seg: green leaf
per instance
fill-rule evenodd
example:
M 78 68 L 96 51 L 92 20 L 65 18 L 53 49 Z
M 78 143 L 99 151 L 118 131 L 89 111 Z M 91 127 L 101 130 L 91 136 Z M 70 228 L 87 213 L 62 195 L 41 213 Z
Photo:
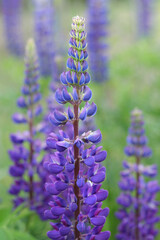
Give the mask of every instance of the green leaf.
M 5 225 L 9 218 L 11 214 L 11 207 L 9 206 L 4 205 L 3 207 L 3 204 L 0 208 L 0 226 Z
M 28 233 L 26 232 L 21 232 L 16 230 L 10 229 L 12 230 L 9 230 L 13 237 L 13 239 L 11 240 L 38 240 L 32 236 Z
M 11 235 L 9 233 L 9 229 L 1 228 L 0 229 L 0 239 L 3 240 L 12 240 Z

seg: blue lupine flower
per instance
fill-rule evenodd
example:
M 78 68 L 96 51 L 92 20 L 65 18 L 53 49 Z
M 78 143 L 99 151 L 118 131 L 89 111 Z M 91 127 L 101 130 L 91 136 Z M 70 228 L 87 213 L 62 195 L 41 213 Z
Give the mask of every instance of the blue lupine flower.
M 37 133 L 42 130 L 36 119 L 40 115 L 43 109 L 39 103 L 41 96 L 39 92 L 39 86 L 38 82 L 39 76 L 39 70 L 35 47 L 33 40 L 29 40 L 26 49 L 26 53 L 25 60 L 26 66 L 24 84 L 22 88 L 22 92 L 23 96 L 18 99 L 18 106 L 23 109 L 23 113 L 15 113 L 12 118 L 15 123 L 20 124 L 24 124 L 27 126 L 27 130 L 23 132 L 19 132 L 15 133 L 10 136 L 13 146 L 13 149 L 9 150 L 9 155 L 13 163 L 9 170 L 11 176 L 15 179 L 9 190 L 10 194 L 15 195 L 14 202 L 14 207 L 16 207 L 23 202 L 27 203 L 31 209 L 36 209 L 43 218 L 42 214 L 45 208 L 45 202 L 48 201 L 48 194 L 45 190 L 43 184 L 46 181 L 48 174 L 46 170 L 42 169 L 43 161 L 39 163 L 37 162 L 37 158 L 42 150 L 46 149 L 46 144 L 38 138 Z M 47 154 L 44 154 L 44 158 L 43 160 L 47 158 Z M 21 192 L 25 192 L 22 198 Z M 37 175 L 39 176 L 39 180 L 37 180 Z
M 102 147 L 96 147 L 96 144 L 100 142 L 102 137 L 100 130 L 94 131 L 89 131 L 79 134 L 79 122 L 84 120 L 88 117 L 93 116 L 96 112 L 97 108 L 94 103 L 88 103 L 92 95 L 91 90 L 86 86 L 89 82 L 90 77 L 87 71 L 86 34 L 84 31 L 84 18 L 78 17 L 73 17 L 70 44 L 69 58 L 67 62 L 67 72 L 62 73 L 60 78 L 63 85 L 64 86 L 57 90 L 55 96 L 58 103 L 63 104 L 69 103 L 68 112 L 61 112 L 56 110 L 51 113 L 49 118 L 52 124 L 56 126 L 64 126 L 69 123 L 72 125 L 74 135 L 70 137 L 66 130 L 61 130 L 56 134 L 52 132 L 47 139 L 47 143 L 48 147 L 51 151 L 50 159 L 44 163 L 44 167 L 50 174 L 49 180 L 45 185 L 47 192 L 53 197 L 49 203 L 50 209 L 46 210 L 44 214 L 46 218 L 56 221 L 50 223 L 54 230 L 49 231 L 47 234 L 50 239 L 68 239 L 72 240 L 79 239 L 93 240 L 104 239 L 109 239 L 110 235 L 110 231 L 101 232 L 109 212 L 109 208 L 101 209 L 102 201 L 108 197 L 108 191 L 100 189 L 101 185 L 105 178 L 106 169 L 100 163 L 105 160 L 107 155 L 106 151 L 102 151 Z M 83 108 L 80 106 L 83 101 L 87 101 Z M 69 92 L 69 89 L 74 90 Z
M 15 55 L 19 56 L 23 55 L 23 46 L 21 28 L 21 16 L 22 0 L 3 0 L 2 4 L 3 8 L 3 12 L 4 24 L 6 38 L 7 46 L 10 52 Z
M 119 187 L 122 192 L 117 199 L 117 203 L 122 206 L 121 207 L 116 214 L 116 217 L 121 221 L 118 228 L 118 233 L 115 237 L 119 240 L 126 240 L 155 239 L 156 235 L 158 234 L 158 230 L 155 229 L 155 224 L 160 220 L 160 216 L 157 215 L 158 211 L 158 207 L 159 203 L 156 200 L 156 195 L 160 190 L 160 186 L 156 180 L 152 180 L 157 174 L 157 165 L 146 166 L 141 163 L 142 160 L 151 156 L 152 153 L 150 149 L 147 145 L 147 139 L 145 135 L 144 124 L 143 116 L 141 110 L 135 109 L 131 115 L 131 126 L 129 129 L 129 136 L 127 137 L 127 141 L 128 145 L 125 149 L 125 154 L 130 157 L 131 156 L 135 157 L 136 163 L 129 163 L 126 161 L 123 162 L 123 167 L 124 169 L 121 173 L 121 179 L 119 183 Z M 149 181 L 145 181 L 145 177 L 152 179 Z
M 102 82 L 108 79 L 109 76 L 108 71 L 108 46 L 106 42 L 106 40 L 108 36 L 107 28 L 108 24 L 108 11 L 107 7 L 108 3 L 108 0 L 88 0 L 88 19 L 89 17 L 88 26 L 88 42 L 90 66 L 93 80 L 97 82 Z
M 43 76 L 54 76 L 55 72 L 55 68 L 54 55 L 55 55 L 54 38 L 53 27 L 54 21 L 53 17 L 54 13 L 53 9 L 52 2 L 51 0 L 34 0 L 35 4 L 35 38 L 37 49 L 39 59 L 40 67 L 40 71 Z
M 152 15 L 152 6 L 153 2 L 149 0 L 138 0 L 137 2 L 136 0 L 138 12 L 138 32 L 139 36 L 145 36 L 149 35 L 151 31 L 151 27 L 152 23 L 151 21 Z

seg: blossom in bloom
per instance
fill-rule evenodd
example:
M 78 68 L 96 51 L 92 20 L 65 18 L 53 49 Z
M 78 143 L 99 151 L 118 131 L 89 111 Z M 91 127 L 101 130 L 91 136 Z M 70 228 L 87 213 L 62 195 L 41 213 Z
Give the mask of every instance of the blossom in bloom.
M 45 77 L 48 76 L 54 76 L 55 70 L 55 66 L 54 57 L 55 53 L 54 48 L 54 34 L 53 29 L 54 19 L 53 17 L 54 13 L 53 9 L 52 2 L 51 0 L 34 0 L 35 4 L 35 38 L 37 49 L 39 59 L 40 69 L 41 74 Z
M 67 104 L 68 108 L 65 113 L 56 109 L 50 114 L 49 119 L 54 126 L 62 127 L 69 123 L 72 127 L 73 134 L 71 137 L 67 130 L 61 130 L 57 133 L 51 132 L 47 139 L 47 145 L 51 152 L 49 161 L 45 161 L 44 166 L 46 170 L 50 172 L 49 180 L 45 185 L 47 191 L 51 196 L 49 203 L 49 209 L 44 212 L 45 217 L 54 221 L 50 223 L 53 229 L 46 234 L 51 239 L 59 239 L 78 240 L 82 239 L 89 240 L 108 240 L 110 236 L 110 231 L 101 232 L 109 212 L 109 208 L 102 209 L 102 201 L 108 198 L 108 191 L 101 189 L 102 182 L 105 180 L 106 168 L 100 164 L 106 159 L 107 153 L 101 146 L 95 146 L 101 141 L 102 137 L 100 130 L 93 131 L 89 131 L 79 134 L 79 123 L 95 115 L 97 108 L 96 103 L 89 103 L 92 97 L 92 90 L 87 86 L 90 81 L 90 76 L 87 71 L 88 67 L 87 59 L 88 55 L 86 48 L 87 48 L 84 18 L 78 16 L 73 18 L 72 29 L 70 33 L 71 38 L 69 42 L 70 46 L 68 53 L 69 57 L 67 61 L 67 71 L 62 73 L 60 77 L 62 87 L 56 90 L 55 97 L 57 102 L 62 105 Z
M 150 34 L 151 28 L 152 9 L 152 6 L 153 2 L 149 0 L 139 0 L 135 2 L 137 3 L 138 16 L 138 32 L 140 36 L 146 36 Z
M 160 216 L 157 215 L 158 211 L 158 207 L 159 203 L 156 199 L 156 195 L 160 190 L 160 186 L 157 181 L 153 179 L 157 174 L 157 166 L 155 165 L 146 166 L 141 163 L 147 158 L 151 156 L 152 152 L 150 148 L 147 145 L 147 137 L 145 136 L 144 123 L 143 116 L 141 110 L 135 109 L 131 114 L 131 126 L 129 129 L 129 135 L 127 138 L 127 145 L 125 148 L 125 154 L 129 157 L 135 157 L 135 162 L 130 163 L 126 161 L 123 162 L 123 167 L 124 169 L 121 173 L 121 179 L 119 183 L 119 187 L 122 192 L 117 199 L 117 203 L 121 206 L 116 215 L 120 222 L 118 229 L 118 233 L 115 237 L 119 240 L 142 240 L 155 239 L 156 235 L 158 234 L 158 230 L 155 228 L 155 224 L 160 220 Z
M 90 66 L 93 80 L 97 82 L 103 82 L 107 80 L 108 78 L 108 46 L 106 42 L 106 40 L 108 36 L 108 30 L 107 32 L 108 24 L 108 10 L 107 8 L 108 4 L 108 0 L 88 0 L 88 42 L 89 54 Z
M 21 14 L 22 4 L 22 0 L 3 0 L 2 4 L 4 24 L 5 33 L 7 46 L 10 52 L 15 55 L 19 56 L 23 55 L 23 46 L 21 28 Z
M 26 202 L 30 208 L 42 213 L 44 210 L 45 201 L 48 201 L 48 195 L 44 188 L 43 184 L 46 180 L 47 176 L 47 171 L 43 169 L 43 161 L 39 163 L 37 159 L 42 151 L 46 148 L 45 142 L 41 141 L 37 135 L 41 130 L 40 123 L 38 123 L 39 116 L 42 112 L 42 108 L 39 102 L 41 98 L 41 95 L 39 91 L 39 85 L 38 81 L 39 77 L 39 70 L 36 52 L 34 43 L 32 39 L 28 41 L 26 49 L 25 62 L 26 66 L 25 73 L 24 84 L 21 91 L 22 92 L 22 96 L 18 98 L 17 104 L 19 108 L 23 109 L 22 113 L 15 113 L 12 117 L 13 122 L 17 124 L 25 124 L 27 129 L 23 132 L 19 132 L 11 134 L 10 136 L 13 147 L 9 152 L 9 155 L 13 163 L 9 170 L 10 175 L 14 178 L 14 182 L 11 186 L 9 190 L 10 194 L 14 195 L 14 207 L 18 207 L 21 203 Z M 44 158 L 46 159 L 47 155 Z

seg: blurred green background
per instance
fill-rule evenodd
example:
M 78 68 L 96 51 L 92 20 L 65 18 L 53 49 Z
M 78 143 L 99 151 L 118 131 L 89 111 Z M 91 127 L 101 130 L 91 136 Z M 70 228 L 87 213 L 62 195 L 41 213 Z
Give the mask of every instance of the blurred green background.
M 104 227 L 112 232 L 111 240 L 115 239 L 118 222 L 114 215 L 118 207 L 116 203 L 116 199 L 119 194 L 119 190 L 117 184 L 122 166 L 122 162 L 125 158 L 123 151 L 126 144 L 126 138 L 128 129 L 130 122 L 130 113 L 133 108 L 137 107 L 143 110 L 146 122 L 146 133 L 149 139 L 149 145 L 153 151 L 153 158 L 145 160 L 144 164 L 157 164 L 160 170 L 160 67 L 160 17 L 159 13 L 160 9 L 160 3 L 155 0 L 153 19 L 153 29 L 150 37 L 143 39 L 138 39 L 136 35 L 136 17 L 134 1 L 116 1 L 110 1 L 110 6 L 109 17 L 110 21 L 108 42 L 110 46 L 109 50 L 110 64 L 110 80 L 102 84 L 94 83 L 89 84 L 93 91 L 93 99 L 96 103 L 98 107 L 98 111 L 95 117 L 97 126 L 102 131 L 103 137 L 102 145 L 108 152 L 108 156 L 105 163 L 107 170 L 107 178 L 103 187 L 109 190 L 109 196 L 104 205 L 110 207 L 110 214 Z M 2 16 L 0 16 L 0 98 L 0 200 L 0 213 L 1 217 L 0 222 L 0 239 L 3 240 L 32 240 L 31 234 L 36 239 L 46 239 L 46 229 L 49 229 L 49 223 L 42 224 L 36 216 L 31 216 L 23 211 L 22 216 L 15 225 L 16 218 L 10 214 L 11 204 L 11 198 L 8 194 L 7 191 L 12 180 L 8 175 L 8 168 L 11 162 L 8 156 L 7 151 L 11 146 L 9 139 L 9 134 L 19 129 L 11 120 L 11 115 L 17 110 L 16 103 L 17 97 L 20 96 L 20 91 L 24 76 L 24 65 L 23 60 L 12 56 L 6 51 L 3 30 Z M 65 49 L 67 59 L 67 47 L 72 16 L 78 15 L 85 16 L 87 21 L 85 1 L 55 0 L 55 19 L 58 23 L 55 30 L 55 35 L 57 48 Z M 33 9 L 28 3 L 24 5 L 23 18 L 23 34 L 26 43 L 27 38 L 33 37 Z M 47 94 L 47 90 L 50 79 L 40 79 L 41 90 L 44 94 L 44 101 Z M 23 214 L 28 217 L 28 228 L 25 228 L 22 222 Z M 8 224 L 12 224 L 16 230 L 6 231 Z M 9 216 L 11 219 L 11 223 L 4 223 Z M 61 31 L 63 38 L 59 39 Z M 157 178 L 160 179 L 160 173 Z M 22 236 L 19 232 L 23 232 Z M 18 232 L 15 235 L 14 231 Z M 160 236 L 156 238 L 160 239 Z

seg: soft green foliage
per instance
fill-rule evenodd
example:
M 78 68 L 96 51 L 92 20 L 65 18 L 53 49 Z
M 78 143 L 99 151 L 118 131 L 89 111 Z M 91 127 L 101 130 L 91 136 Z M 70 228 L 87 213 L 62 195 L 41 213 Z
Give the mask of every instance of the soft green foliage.
M 147 164 L 157 164 L 160 173 L 160 105 L 159 101 L 160 95 L 160 53 L 159 48 L 160 36 L 158 26 L 157 33 L 150 39 L 135 41 L 134 34 L 129 27 L 131 22 L 126 19 L 134 20 L 130 16 L 132 10 L 129 5 L 121 3 L 115 1 L 117 6 L 111 5 L 113 11 L 111 15 L 111 38 L 110 42 L 111 48 L 111 60 L 110 65 L 111 71 L 110 81 L 106 82 L 102 85 L 92 83 L 93 97 L 98 107 L 98 111 L 96 117 L 96 123 L 102 132 L 103 138 L 102 144 L 108 151 L 108 157 L 106 161 L 107 173 L 107 179 L 103 187 L 109 190 L 109 196 L 105 203 L 110 209 L 110 214 L 106 224 L 106 229 L 111 230 L 112 234 L 111 240 L 115 239 L 114 235 L 116 232 L 118 223 L 114 215 L 117 208 L 116 199 L 119 194 L 118 183 L 120 170 L 122 169 L 121 164 L 124 159 L 123 149 L 126 143 L 127 130 L 129 126 L 129 121 L 130 112 L 133 108 L 137 107 L 143 110 L 146 121 L 146 134 L 149 139 L 149 145 L 153 152 L 153 157 L 147 160 Z M 5 240 L 45 240 L 46 231 L 49 227 L 49 223 L 43 223 L 32 213 L 25 209 L 19 214 L 11 213 L 11 208 L 10 197 L 7 193 L 11 180 L 7 172 L 10 161 L 6 150 L 10 147 L 9 136 L 10 132 L 17 131 L 18 127 L 11 123 L 11 115 L 17 110 L 16 105 L 16 100 L 20 93 L 20 89 L 22 84 L 24 67 L 23 62 L 10 56 L 4 50 L 1 54 L 0 73 L 0 114 L 1 112 L 0 123 L 1 128 L 0 137 L 0 228 L 0 239 Z M 67 39 L 72 15 L 78 14 L 78 11 L 75 9 L 76 3 L 74 3 L 72 8 L 66 7 L 65 13 L 67 14 L 67 25 L 65 36 Z M 45 80 L 41 79 L 42 92 L 46 95 L 49 79 Z M 79 15 L 83 15 L 82 6 Z M 76 1 L 78 5 L 80 1 Z M 160 239 L 160 235 L 157 239 Z

